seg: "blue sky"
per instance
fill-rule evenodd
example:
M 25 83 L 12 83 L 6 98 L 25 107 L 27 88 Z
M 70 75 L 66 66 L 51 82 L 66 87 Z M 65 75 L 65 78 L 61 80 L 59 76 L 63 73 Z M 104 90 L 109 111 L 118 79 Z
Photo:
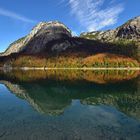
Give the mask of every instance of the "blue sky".
M 82 32 L 98 30 L 105 30 L 114 28 L 122 24 L 128 20 L 136 16 L 140 15 L 140 0 L 0 0 L 0 52 L 4 51 L 8 46 L 11 43 L 17 39 L 24 36 L 29 33 L 34 26 L 41 21 L 47 21 L 58 20 L 62 22 L 72 30 L 74 34 L 79 34 Z

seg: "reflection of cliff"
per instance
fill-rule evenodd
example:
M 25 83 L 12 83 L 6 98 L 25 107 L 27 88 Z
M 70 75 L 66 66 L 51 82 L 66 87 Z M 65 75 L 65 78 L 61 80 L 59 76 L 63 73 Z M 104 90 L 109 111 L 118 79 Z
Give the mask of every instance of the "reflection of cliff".
M 32 85 L 28 85 L 26 84 L 25 83 L 24 88 L 28 89 L 25 91 L 29 92 L 24 96 L 26 96 L 26 100 L 28 100 L 31 104 L 38 112 L 51 115 L 59 115 L 63 113 L 65 108 L 71 104 L 71 100 L 69 99 L 65 93 L 60 93 L 54 94 L 56 93 L 52 91 L 54 90 L 52 87 L 52 89 L 45 87 L 47 86 L 43 86 L 40 84 L 36 84 L 36 83 Z
M 95 105 L 100 105 L 102 104 L 111 106 L 116 108 L 122 112 L 123 112 L 128 115 L 131 116 L 136 117 L 134 118 L 140 119 L 140 94 L 138 93 L 134 94 L 136 95 L 127 95 L 129 94 L 117 95 L 114 96 L 110 95 L 101 95 L 97 97 L 93 97 L 87 98 L 81 101 L 82 104 Z
M 53 91 L 53 90 L 57 90 L 55 89 L 56 88 L 52 89 L 52 92 L 46 89 L 46 87 L 44 87 L 39 84 L 35 83 L 30 85 L 28 82 L 26 85 L 26 83 L 22 85 L 20 83 L 19 85 L 14 83 L 2 80 L 1 79 L 0 83 L 5 85 L 12 93 L 16 94 L 16 96 L 26 100 L 32 105 L 34 109 L 35 109 L 39 112 L 44 114 L 53 115 L 59 115 L 63 113 L 65 108 L 69 105 L 70 105 L 71 101 L 68 97 L 67 99 L 67 95 L 63 94 L 64 93 L 56 94 L 54 96 Z M 52 94 L 51 94 L 47 92 L 51 92 Z
M 134 71 L 116 70 L 93 70 L 95 71 L 89 70 L 46 70 L 48 71 L 43 70 L 39 71 L 40 70 L 30 71 L 24 71 L 14 70 L 16 71 L 9 72 L 5 74 L 2 74 L 4 73 L 0 71 L 0 77 L 14 79 L 14 80 L 16 79 L 22 81 L 33 81 L 41 79 L 49 79 L 65 80 L 84 80 L 93 82 L 98 83 L 102 83 L 102 84 L 115 82 L 119 81 L 128 80 L 135 78 L 139 75 L 139 71 Z
M 24 92 L 25 94 L 25 90 L 21 88 L 18 84 L 14 84 L 8 81 L 2 80 L 0 80 L 0 83 L 5 85 L 11 92 L 20 96 L 20 94 L 22 98 L 23 94 Z
M 71 80 L 59 80 L 54 78 L 54 77 L 50 79 L 44 79 L 36 81 L 37 80 L 30 82 L 32 81 L 21 82 L 20 80 L 16 80 L 14 83 L 12 78 L 7 81 L 8 77 L 5 78 L 7 79 L 3 79 L 0 83 L 4 84 L 8 87 L 10 91 L 14 93 L 19 97 L 24 99 L 28 101 L 38 112 L 51 115 L 58 115 L 62 114 L 67 107 L 71 104 L 72 100 L 76 99 L 80 100 L 82 104 L 96 105 L 103 104 L 107 105 L 112 106 L 125 113 L 138 119 L 140 119 L 140 96 L 138 83 L 139 79 L 138 78 L 134 80 L 119 82 L 121 83 L 103 84 L 95 84 L 95 83 L 84 80 L 77 80 L 79 81 Z

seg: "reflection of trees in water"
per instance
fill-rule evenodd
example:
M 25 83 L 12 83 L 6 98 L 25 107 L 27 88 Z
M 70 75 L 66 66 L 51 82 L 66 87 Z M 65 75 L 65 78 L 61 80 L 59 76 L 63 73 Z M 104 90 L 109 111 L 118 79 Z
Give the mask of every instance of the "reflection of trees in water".
M 6 78 L 15 79 L 13 80 L 17 79 L 21 81 L 33 81 L 41 79 L 46 79 L 63 80 L 83 80 L 83 79 L 87 81 L 91 81 L 97 83 L 108 83 L 120 81 L 125 80 L 129 80 L 133 78 L 135 78 L 139 75 L 139 71 L 134 71 L 116 70 L 93 70 L 95 71 L 89 70 L 45 70 L 47 71 L 42 70 L 28 71 L 24 71 L 14 70 L 16 71 L 9 72 L 5 74 L 2 73 L 4 72 L 0 72 L 0 76 L 2 79 L 2 77 Z
M 139 114 L 140 106 L 140 95 L 138 85 L 138 79 L 122 82 L 118 83 L 106 84 L 97 84 L 83 80 L 73 81 L 65 81 L 46 79 L 48 80 L 41 80 L 29 82 L 24 82 L 18 81 L 14 83 L 15 82 L 0 81 L 4 84 L 14 93 L 21 98 L 23 98 L 27 100 L 38 112 L 51 115 L 59 115 L 63 113 L 66 108 L 70 105 L 73 99 L 78 99 L 80 100 L 82 104 L 95 105 L 103 104 L 107 105 L 112 106 L 125 113 L 129 115 L 137 118 L 140 119 L 140 112 Z

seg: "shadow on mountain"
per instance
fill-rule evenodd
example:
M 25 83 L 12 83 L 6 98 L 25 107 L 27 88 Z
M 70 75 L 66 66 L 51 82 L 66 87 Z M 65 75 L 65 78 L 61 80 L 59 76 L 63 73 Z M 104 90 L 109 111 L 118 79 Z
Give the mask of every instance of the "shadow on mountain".
M 116 42 L 112 43 L 106 42 L 102 42 L 97 40 L 83 39 L 85 38 L 75 37 L 70 37 L 66 36 L 61 38 L 63 39 L 57 39 L 50 41 L 43 47 L 42 48 L 39 53 L 32 53 L 30 49 L 35 43 L 41 42 L 42 36 L 36 36 L 27 44 L 25 45 L 28 47 L 21 52 L 9 55 L 10 56 L 4 56 L 0 57 L 0 59 L 1 63 L 10 60 L 15 59 L 22 55 L 29 55 L 33 56 L 33 55 L 41 57 L 50 58 L 56 56 L 67 56 L 71 57 L 74 56 L 81 57 L 85 57 L 100 53 L 109 53 L 113 54 L 124 55 L 130 57 L 136 57 L 137 53 L 137 47 L 134 43 L 130 43 L 126 44 L 122 42 Z
M 101 53 L 111 53 L 116 54 L 123 55 L 131 57 L 136 55 L 137 49 L 137 48 L 134 43 L 130 44 L 124 44 L 121 42 L 116 42 L 112 43 L 106 42 L 102 42 L 97 40 L 93 40 L 77 37 L 70 37 L 64 36 L 60 39 L 56 39 L 49 42 L 43 47 L 42 52 L 42 53 L 47 54 L 50 58 L 51 56 L 64 55 L 70 55 L 76 54 L 80 56 L 82 55 L 87 56 L 96 54 Z M 29 46 L 33 46 L 34 42 L 43 38 L 40 36 L 36 36 L 38 37 L 34 37 L 27 45 L 28 47 L 26 48 L 29 48 Z M 23 51 L 23 53 L 29 54 L 27 53 L 31 51 L 27 49 L 28 50 Z M 53 48 L 55 49 L 52 49 Z

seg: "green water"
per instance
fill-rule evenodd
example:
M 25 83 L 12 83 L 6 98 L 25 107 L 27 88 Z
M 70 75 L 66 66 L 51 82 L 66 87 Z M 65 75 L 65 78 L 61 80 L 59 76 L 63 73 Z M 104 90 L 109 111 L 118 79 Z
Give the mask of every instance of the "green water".
M 22 71 L 22 76 L 17 74 L 16 75 L 11 72 L 0 73 L 0 140 L 97 140 L 140 140 L 140 85 L 139 76 L 132 78 L 128 80 L 121 80 L 113 82 L 109 81 L 105 83 L 97 82 L 94 80 L 87 80 L 83 78 L 71 78 L 71 80 L 67 78 L 61 79 L 55 75 L 48 77 L 43 78 L 25 77 L 25 73 Z M 63 73 L 61 76 L 63 77 Z

